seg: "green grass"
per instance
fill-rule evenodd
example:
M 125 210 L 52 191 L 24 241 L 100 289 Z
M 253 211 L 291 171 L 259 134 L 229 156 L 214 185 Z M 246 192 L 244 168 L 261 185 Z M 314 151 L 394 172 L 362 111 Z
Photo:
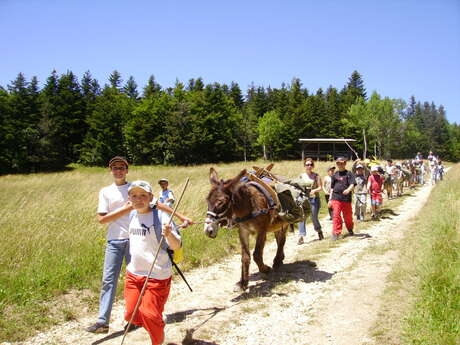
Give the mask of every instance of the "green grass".
M 398 245 L 400 252 L 400 260 L 394 267 L 388 278 L 385 293 L 383 297 L 383 305 L 374 329 L 374 335 L 378 344 L 404 344 L 449 345 L 460 344 L 460 182 L 460 175 L 457 164 L 449 172 L 443 182 L 439 183 L 432 193 L 429 200 L 406 233 L 404 240 Z
M 31 336 L 34 332 L 75 317 L 79 311 L 67 306 L 50 308 L 50 304 L 57 301 L 66 292 L 73 291 L 78 300 L 79 291 L 90 290 L 90 295 L 85 294 L 85 299 L 94 310 L 97 306 L 104 252 L 106 227 L 98 224 L 95 217 L 99 189 L 113 182 L 107 169 L 82 167 L 74 165 L 71 171 L 56 173 L 0 176 L 0 205 L 0 234 L 2 238 L 0 244 L 0 341 L 19 341 Z M 190 177 L 190 184 L 179 210 L 198 221 L 204 220 L 207 207 L 205 199 L 209 190 L 208 176 L 211 165 L 186 167 L 146 166 L 129 168 L 128 180 L 143 179 L 151 182 L 157 194 L 160 190 L 156 182 L 160 177 L 169 177 L 170 186 L 178 195 L 187 177 Z M 195 225 L 183 231 L 185 259 L 181 265 L 183 269 L 208 265 L 230 254 L 239 252 L 239 244 L 236 231 L 221 229 L 217 239 L 209 239 L 203 233 L 203 225 Z M 242 168 L 251 168 L 254 163 L 262 167 L 267 163 L 259 162 L 220 164 L 214 165 L 222 178 L 233 178 Z M 289 177 L 294 177 L 304 171 L 300 161 L 286 161 L 275 164 L 274 172 Z M 317 164 L 316 171 L 324 176 L 328 162 Z

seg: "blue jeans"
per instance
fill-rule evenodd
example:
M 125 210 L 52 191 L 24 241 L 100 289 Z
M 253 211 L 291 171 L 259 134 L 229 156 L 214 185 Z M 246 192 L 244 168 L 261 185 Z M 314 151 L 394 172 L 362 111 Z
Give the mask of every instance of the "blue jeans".
M 103 274 L 102 285 L 100 296 L 98 323 L 105 324 L 109 324 L 112 307 L 116 291 L 118 281 L 124 257 L 127 265 L 130 261 L 129 246 L 129 239 L 123 239 L 121 240 L 109 240 L 106 245 Z
M 313 223 L 314 229 L 317 233 L 318 232 L 322 230 L 321 225 L 319 221 L 318 216 L 320 208 L 320 199 L 319 197 L 315 197 L 313 198 L 309 198 L 309 202 L 311 209 L 311 219 Z M 299 227 L 298 225 L 299 232 L 299 236 L 306 236 L 306 232 L 305 221 L 301 222 L 299 222 Z

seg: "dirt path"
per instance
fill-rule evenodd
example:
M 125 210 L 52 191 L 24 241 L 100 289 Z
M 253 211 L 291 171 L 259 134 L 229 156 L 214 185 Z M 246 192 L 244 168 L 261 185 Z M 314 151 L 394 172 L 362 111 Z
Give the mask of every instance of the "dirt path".
M 319 246 L 309 225 L 306 245 L 298 246 L 295 234 L 289 234 L 285 249 L 286 256 L 285 263 L 279 272 L 275 272 L 264 278 L 257 271 L 255 263 L 251 263 L 251 277 L 249 293 L 244 294 L 233 293 L 233 287 L 240 275 L 240 256 L 233 256 L 218 264 L 188 272 L 187 277 L 194 290 L 191 294 L 183 282 L 176 279 L 165 312 L 167 319 L 165 344 L 252 345 L 286 344 L 293 345 L 333 345 L 374 344 L 368 332 L 380 307 L 380 296 L 384 289 L 386 277 L 398 255 L 396 249 L 376 250 L 401 237 L 410 220 L 421 208 L 431 192 L 432 186 L 425 186 L 410 196 L 406 197 L 401 206 L 394 210 L 393 214 L 377 223 L 369 223 L 356 237 L 349 237 L 333 243 L 326 238 L 327 244 L 321 243 L 322 252 L 306 256 L 306 252 L 313 246 Z M 123 308 L 122 304 L 116 304 L 112 314 L 111 333 L 107 336 L 90 334 L 81 330 L 95 319 L 94 315 L 56 327 L 46 333 L 42 333 L 22 344 L 32 345 L 69 344 L 120 344 L 121 336 Z M 148 335 L 142 328 L 129 334 L 124 342 L 128 345 L 150 344 Z M 275 243 L 271 239 L 265 250 L 265 261 L 270 264 L 275 254 Z M 322 220 L 323 228 L 326 233 L 330 233 L 331 221 Z M 316 266 L 307 259 L 314 260 Z

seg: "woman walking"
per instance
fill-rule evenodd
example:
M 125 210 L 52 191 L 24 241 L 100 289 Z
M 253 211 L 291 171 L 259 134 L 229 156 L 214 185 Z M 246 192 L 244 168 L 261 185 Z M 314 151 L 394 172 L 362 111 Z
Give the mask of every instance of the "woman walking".
M 309 202 L 311 209 L 311 218 L 313 223 L 314 229 L 318 234 L 319 241 L 324 238 L 321 225 L 319 221 L 318 216 L 320 208 L 320 200 L 319 193 L 322 189 L 322 185 L 320 176 L 317 173 L 313 172 L 314 165 L 314 161 L 310 158 L 306 158 L 304 162 L 305 169 L 305 173 L 302 173 L 299 178 L 302 180 L 302 183 L 305 187 L 305 192 L 307 193 Z M 304 243 L 304 236 L 306 236 L 305 219 L 303 222 L 299 222 L 299 236 L 298 243 L 299 245 Z

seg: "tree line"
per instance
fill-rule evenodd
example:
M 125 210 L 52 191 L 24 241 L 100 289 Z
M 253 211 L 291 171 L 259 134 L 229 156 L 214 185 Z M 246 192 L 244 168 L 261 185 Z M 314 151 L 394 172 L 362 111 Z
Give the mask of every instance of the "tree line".
M 21 72 L 6 88 L 0 86 L 0 173 L 31 172 L 63 169 L 70 163 L 78 163 L 90 166 L 104 166 L 113 155 L 125 155 L 135 164 L 191 164 L 245 160 L 262 157 L 275 160 L 300 158 L 300 146 L 297 139 L 320 137 L 340 138 L 344 137 L 357 139 L 356 148 L 362 152 L 365 136 L 368 152 L 383 158 L 413 156 L 415 152 L 433 150 L 445 159 L 456 161 L 460 159 L 460 126 L 447 121 L 444 107 L 428 102 L 419 102 L 412 96 L 409 101 L 384 97 L 374 92 L 368 98 L 361 74 L 355 70 L 340 90 L 332 86 L 312 92 L 303 86 L 298 77 L 278 88 L 250 85 L 244 95 L 238 83 L 225 84 L 215 83 L 205 84 L 202 78 L 191 79 L 185 84 L 177 80 L 174 87 L 161 87 L 152 75 L 141 91 L 132 76 L 124 82 L 119 71 L 113 71 L 104 87 L 87 71 L 80 80 L 70 71 L 60 75 L 53 70 L 41 89 L 35 76 L 29 82 Z

